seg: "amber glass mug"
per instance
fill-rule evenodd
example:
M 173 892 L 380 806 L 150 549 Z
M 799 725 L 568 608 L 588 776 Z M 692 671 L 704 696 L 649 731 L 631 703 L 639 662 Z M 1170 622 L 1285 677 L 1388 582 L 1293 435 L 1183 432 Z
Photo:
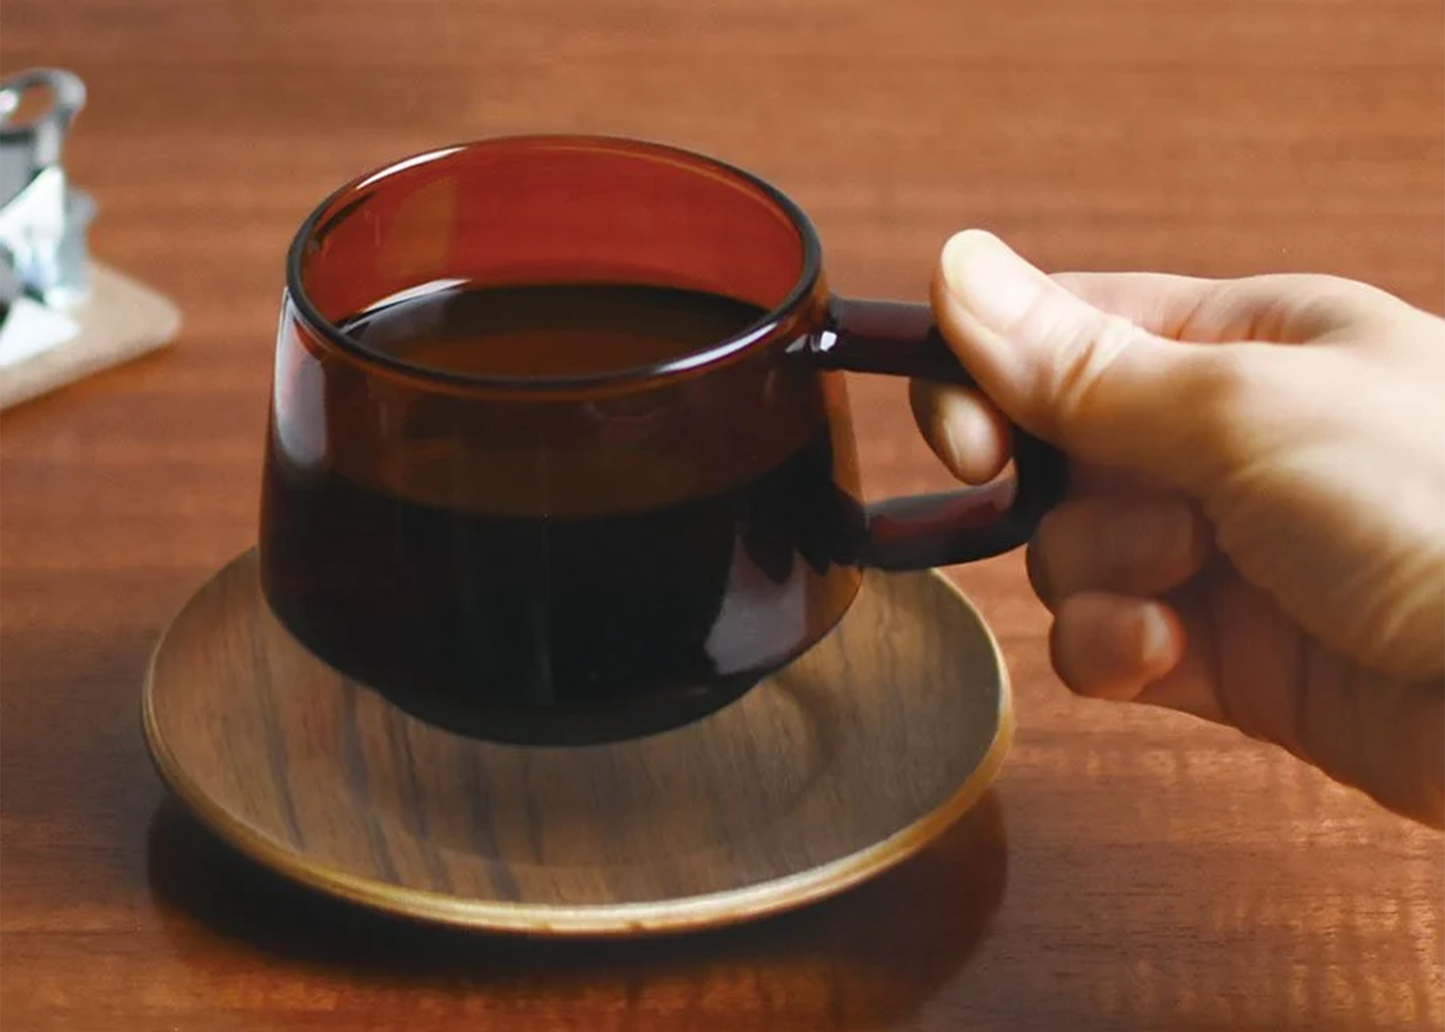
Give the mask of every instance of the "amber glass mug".
M 803 211 L 775 188 L 725 163 L 669 147 L 621 139 L 552 136 L 496 139 L 415 156 L 359 178 L 333 194 L 302 225 L 291 248 L 277 349 L 259 540 L 263 592 L 276 618 L 314 654 L 423 720 L 466 734 L 521 743 L 587 743 L 654 733 L 712 713 L 825 637 L 852 604 L 865 568 L 904 570 L 968 562 L 1018 547 L 1064 491 L 1064 462 L 1055 450 L 1016 430 L 1013 491 L 988 488 L 863 504 L 843 370 L 970 382 L 936 332 L 926 305 L 834 298 L 825 287 L 819 238 Z M 745 315 L 725 335 L 662 352 L 647 362 L 598 366 L 583 323 L 546 373 L 528 372 L 528 337 L 509 345 L 517 369 L 481 368 L 455 348 L 450 359 L 374 344 L 350 326 L 379 306 L 441 290 L 561 286 L 670 289 L 669 297 L 720 299 Z

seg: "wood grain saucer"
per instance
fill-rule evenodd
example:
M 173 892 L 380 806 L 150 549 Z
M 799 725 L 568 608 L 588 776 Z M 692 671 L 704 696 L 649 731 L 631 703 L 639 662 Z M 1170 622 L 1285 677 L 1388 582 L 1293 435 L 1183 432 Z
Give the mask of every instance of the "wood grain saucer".
M 161 776 L 214 832 L 250 857 L 308 886 L 379 910 L 458 926 L 541 935 L 625 935 L 701 928 L 746 920 L 832 895 L 916 854 L 979 800 L 1007 752 L 1013 726 L 1007 677 L 997 645 L 976 609 L 940 574 L 870 575 L 847 618 L 823 643 L 728 707 L 692 725 L 651 737 L 601 746 L 540 748 L 502 745 L 462 738 L 420 722 L 316 660 L 278 625 L 261 599 L 254 551 L 247 551 L 206 583 L 179 613 L 157 646 L 142 694 L 145 736 Z

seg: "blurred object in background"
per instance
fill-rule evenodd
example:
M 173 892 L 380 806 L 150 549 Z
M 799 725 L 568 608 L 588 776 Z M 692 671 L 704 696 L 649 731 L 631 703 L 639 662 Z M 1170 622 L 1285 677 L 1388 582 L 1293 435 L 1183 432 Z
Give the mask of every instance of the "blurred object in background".
M 0 301 L 8 309 L 21 294 L 58 309 L 79 304 L 87 292 L 85 232 L 94 214 L 94 204 L 86 194 L 70 189 L 60 159 L 66 135 L 85 102 L 85 86 L 78 77 L 61 69 L 34 69 L 0 82 L 0 255 L 5 267 L 0 273 Z M 48 103 L 40 112 L 27 116 L 25 109 L 29 95 L 49 92 Z
M 86 100 L 86 86 L 73 72 L 37 67 L 0 82 L 0 409 L 168 343 L 179 322 L 174 306 L 147 289 L 88 261 L 86 232 L 97 208 L 90 197 L 70 186 L 61 159 L 65 138 Z

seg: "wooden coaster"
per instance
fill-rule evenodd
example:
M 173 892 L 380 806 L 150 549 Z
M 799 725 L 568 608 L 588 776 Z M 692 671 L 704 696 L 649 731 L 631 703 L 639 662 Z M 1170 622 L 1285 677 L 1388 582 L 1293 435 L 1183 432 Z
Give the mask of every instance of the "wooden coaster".
M 543 935 L 623 935 L 708 927 L 788 909 L 838 892 L 918 852 L 977 802 L 993 778 L 1012 738 L 1010 694 L 1000 651 L 976 609 L 940 574 L 870 575 L 848 616 L 823 643 L 728 707 L 694 724 L 650 737 L 600 746 L 543 748 L 502 745 L 459 737 L 415 720 L 313 658 L 274 620 L 260 595 L 255 554 L 250 550 L 222 570 L 190 599 L 158 644 L 143 692 L 146 739 L 161 775 L 206 824 L 237 849 L 301 883 L 376 909 L 460 926 Z
M 180 312 L 170 300 L 104 264 L 92 262 L 88 267 L 90 294 L 83 305 L 63 316 L 77 324 L 79 332 L 69 339 L 0 368 L 0 411 L 80 379 L 168 345 L 174 339 L 180 323 Z

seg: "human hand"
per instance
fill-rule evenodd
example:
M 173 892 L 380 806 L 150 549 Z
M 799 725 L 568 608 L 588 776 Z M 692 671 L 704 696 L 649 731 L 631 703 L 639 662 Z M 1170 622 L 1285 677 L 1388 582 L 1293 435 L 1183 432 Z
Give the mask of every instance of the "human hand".
M 1228 724 L 1285 748 L 1399 813 L 1445 828 L 1445 322 L 1370 286 L 1330 276 L 1282 275 L 1218 281 L 1153 274 L 1064 274 L 1048 278 L 988 233 L 970 230 L 948 241 L 933 284 L 933 302 L 940 329 L 984 392 L 914 382 L 914 413 L 930 445 L 962 480 L 979 484 L 995 477 L 1008 460 L 1008 420 L 1061 447 L 1071 457 L 1071 496 L 1044 519 L 1027 552 L 1030 582 L 1055 617 L 1049 644 L 1060 679 L 1082 696 L 1155 703 Z

